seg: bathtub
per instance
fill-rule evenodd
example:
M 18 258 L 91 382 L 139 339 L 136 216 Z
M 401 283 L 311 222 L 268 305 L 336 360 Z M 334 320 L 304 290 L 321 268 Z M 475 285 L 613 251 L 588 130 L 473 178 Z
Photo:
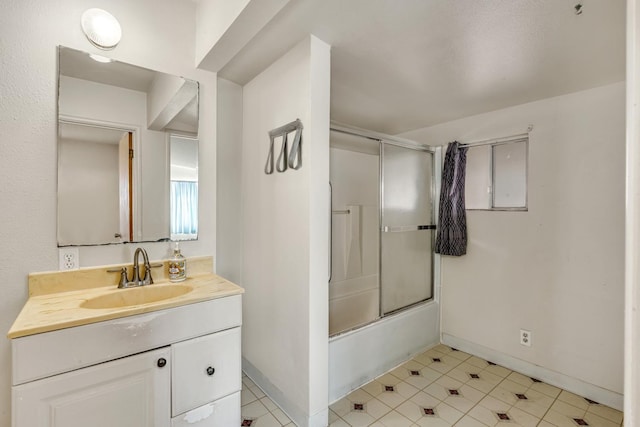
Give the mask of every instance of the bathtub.
M 333 403 L 349 393 L 407 360 L 440 342 L 439 321 L 439 303 L 435 300 L 431 300 L 395 314 L 387 316 L 365 326 L 329 338 L 329 402 Z

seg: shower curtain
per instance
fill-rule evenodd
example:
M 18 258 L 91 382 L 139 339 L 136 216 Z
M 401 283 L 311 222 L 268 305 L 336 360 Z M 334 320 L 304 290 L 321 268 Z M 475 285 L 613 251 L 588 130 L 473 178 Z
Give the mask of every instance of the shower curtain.
M 467 237 L 465 203 L 464 197 L 465 193 L 465 185 L 466 147 L 460 147 L 459 142 L 455 141 L 448 145 L 443 168 L 439 212 L 439 224 L 434 252 L 444 255 L 461 256 L 466 254 Z

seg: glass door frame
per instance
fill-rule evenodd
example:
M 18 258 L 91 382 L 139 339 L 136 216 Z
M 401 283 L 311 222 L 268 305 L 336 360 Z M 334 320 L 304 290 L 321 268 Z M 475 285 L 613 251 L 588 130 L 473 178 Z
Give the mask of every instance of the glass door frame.
M 382 292 L 382 273 L 383 265 L 382 260 L 383 252 L 382 248 L 383 242 L 383 234 L 385 233 L 384 218 L 384 144 L 402 148 L 429 153 L 431 154 L 431 165 L 432 169 L 431 192 L 430 197 L 432 198 L 431 213 L 431 225 L 437 227 L 439 198 L 438 185 L 440 181 L 438 162 L 440 155 L 440 147 L 434 147 L 426 145 L 420 145 L 412 141 L 383 137 L 378 140 L 380 145 L 379 168 L 379 258 L 378 264 L 379 298 L 379 319 L 395 315 L 411 308 L 437 300 L 436 295 L 436 255 L 433 249 L 435 245 L 435 227 L 431 235 L 431 246 L 432 248 L 430 256 L 431 268 L 431 297 L 393 310 L 388 313 L 384 313 L 383 309 Z M 439 277 L 439 264 L 437 269 Z
M 433 168 L 432 191 L 433 202 L 432 209 L 432 221 L 437 227 L 439 219 L 439 202 L 441 182 L 442 160 L 442 146 L 421 144 L 411 140 L 354 127 L 346 126 L 340 123 L 331 121 L 329 130 L 378 141 L 380 152 L 380 159 L 382 159 L 381 147 L 383 143 L 416 150 L 424 151 L 432 153 Z M 386 315 L 382 314 L 381 305 L 381 298 L 379 298 L 379 306 L 378 317 L 371 322 L 349 329 L 340 332 L 329 337 L 333 339 L 353 332 L 373 324 L 386 318 L 390 318 L 407 311 L 421 306 L 440 302 L 440 292 L 441 256 L 432 251 L 431 257 L 432 267 L 432 297 L 428 299 L 397 310 Z M 379 295 L 381 295 L 381 243 L 379 243 L 378 286 Z M 379 202 L 379 236 L 382 229 L 382 198 Z M 379 171 L 380 199 L 382 196 L 382 169 Z M 382 160 L 380 160 L 380 169 L 382 166 Z M 433 233 L 431 239 L 436 239 Z

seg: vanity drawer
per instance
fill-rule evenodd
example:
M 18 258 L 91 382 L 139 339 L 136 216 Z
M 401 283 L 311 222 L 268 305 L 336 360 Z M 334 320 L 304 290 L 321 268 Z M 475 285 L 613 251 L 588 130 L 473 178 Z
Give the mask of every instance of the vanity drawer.
M 154 349 L 193 338 L 240 326 L 242 322 L 242 303 L 241 294 L 172 308 L 126 317 L 12 339 L 13 385 L 16 385 Z
M 172 417 L 178 415 L 235 392 L 241 390 L 241 327 L 227 330 L 172 345 Z
M 218 427 L 239 426 L 241 423 L 241 393 L 237 392 L 213 402 L 192 410 L 186 413 L 171 419 L 171 427 Z

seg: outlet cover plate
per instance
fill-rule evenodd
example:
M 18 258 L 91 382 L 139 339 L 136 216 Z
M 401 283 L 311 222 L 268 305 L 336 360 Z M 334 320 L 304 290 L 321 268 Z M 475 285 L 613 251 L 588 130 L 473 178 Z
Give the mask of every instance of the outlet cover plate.
M 79 269 L 79 251 L 77 247 L 63 247 L 59 249 L 59 270 L 63 271 L 70 270 L 74 270 Z
M 527 330 L 521 329 L 520 332 L 520 344 L 529 347 L 531 346 L 531 341 L 532 337 L 531 332 Z

